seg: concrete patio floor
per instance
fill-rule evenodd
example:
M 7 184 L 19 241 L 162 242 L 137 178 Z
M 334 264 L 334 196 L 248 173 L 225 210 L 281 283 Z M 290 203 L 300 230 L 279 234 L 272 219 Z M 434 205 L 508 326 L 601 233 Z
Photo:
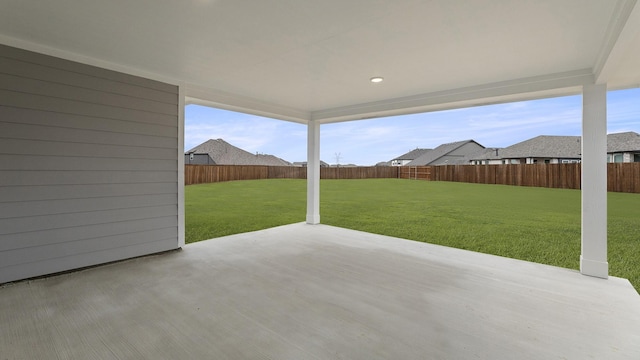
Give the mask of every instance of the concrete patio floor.
M 6 285 L 0 288 L 0 360 L 15 359 L 581 359 L 640 359 L 640 297 L 627 280 L 616 278 L 605 280 L 580 275 L 576 271 L 321 225 L 296 224 L 210 240 L 185 246 L 182 250 L 41 279 Z

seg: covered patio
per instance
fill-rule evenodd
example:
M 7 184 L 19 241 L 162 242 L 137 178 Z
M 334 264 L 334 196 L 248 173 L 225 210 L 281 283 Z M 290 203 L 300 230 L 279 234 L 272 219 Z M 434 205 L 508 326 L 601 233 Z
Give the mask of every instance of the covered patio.
M 57 1 L 3 1 L 0 13 L 0 285 L 0 359 L 41 358 L 319 358 L 560 358 L 639 358 L 640 298 L 626 280 L 609 277 L 607 255 L 606 148 L 607 90 L 640 87 L 640 4 L 635 0 L 452 1 L 448 0 L 325 0 Z M 322 124 L 558 96 L 582 93 L 582 248 L 578 272 L 363 233 L 321 225 L 319 174 L 320 133 Z M 198 104 L 305 124 L 308 130 L 307 210 L 298 224 L 184 246 L 184 109 L 186 104 Z M 109 265 L 37 280 L 29 279 L 103 264 Z
M 13 285 L 0 289 L 0 347 L 3 359 L 283 359 L 639 359 L 640 353 L 640 298 L 627 280 L 610 277 L 608 281 L 581 275 L 576 271 L 334 227 L 301 223 L 189 244 L 180 250 Z

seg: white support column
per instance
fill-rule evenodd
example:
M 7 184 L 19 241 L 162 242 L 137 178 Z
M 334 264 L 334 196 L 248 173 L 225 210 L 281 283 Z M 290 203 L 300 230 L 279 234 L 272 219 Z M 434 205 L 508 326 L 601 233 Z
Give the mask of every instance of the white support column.
M 596 85 L 587 85 L 583 87 L 582 153 L 582 227 L 580 267 L 581 274 L 603 278 L 608 278 L 607 245 L 607 174 L 606 155 L 607 151 L 606 118 L 606 83 Z
M 307 224 L 320 224 L 320 206 L 319 202 L 320 186 L 320 160 L 319 156 L 320 150 L 320 124 L 314 121 L 309 121 L 308 125 L 307 164 L 307 211 L 306 220 Z

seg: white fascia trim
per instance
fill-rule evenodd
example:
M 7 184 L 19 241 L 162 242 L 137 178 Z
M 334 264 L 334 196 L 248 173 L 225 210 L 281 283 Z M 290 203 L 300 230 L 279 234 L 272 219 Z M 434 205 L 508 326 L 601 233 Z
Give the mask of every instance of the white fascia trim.
M 594 73 L 596 76 L 596 83 L 605 83 L 614 75 L 630 46 L 634 46 L 634 40 L 640 32 L 640 6 L 637 5 L 637 0 L 618 0 L 614 9 L 611 20 L 607 29 L 604 42 L 599 54 L 598 59 L 594 67 Z
M 255 99 L 225 92 L 223 91 L 203 88 L 198 86 L 187 86 L 185 90 L 186 96 L 186 105 L 194 104 L 218 108 L 226 110 L 241 112 L 276 119 L 290 121 L 303 124 L 307 124 L 311 115 L 307 112 L 284 106 L 268 103 Z
M 573 71 L 499 82 L 451 90 L 423 94 L 325 110 L 312 112 L 311 119 L 323 123 L 327 123 L 406 114 L 492 104 L 580 93 L 581 86 L 594 83 L 594 76 L 591 69 L 583 69 Z M 546 92 L 543 97 L 540 92 Z

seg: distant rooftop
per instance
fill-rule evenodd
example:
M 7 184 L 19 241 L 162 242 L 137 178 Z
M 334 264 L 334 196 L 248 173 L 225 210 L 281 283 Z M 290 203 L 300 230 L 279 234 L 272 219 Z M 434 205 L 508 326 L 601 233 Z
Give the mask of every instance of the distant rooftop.
M 284 160 L 273 155 L 265 154 L 254 154 L 232 145 L 222 139 L 210 139 L 186 152 L 186 154 L 194 153 L 201 154 L 208 154 L 216 165 L 255 165 L 278 166 L 288 166 L 292 164 Z

